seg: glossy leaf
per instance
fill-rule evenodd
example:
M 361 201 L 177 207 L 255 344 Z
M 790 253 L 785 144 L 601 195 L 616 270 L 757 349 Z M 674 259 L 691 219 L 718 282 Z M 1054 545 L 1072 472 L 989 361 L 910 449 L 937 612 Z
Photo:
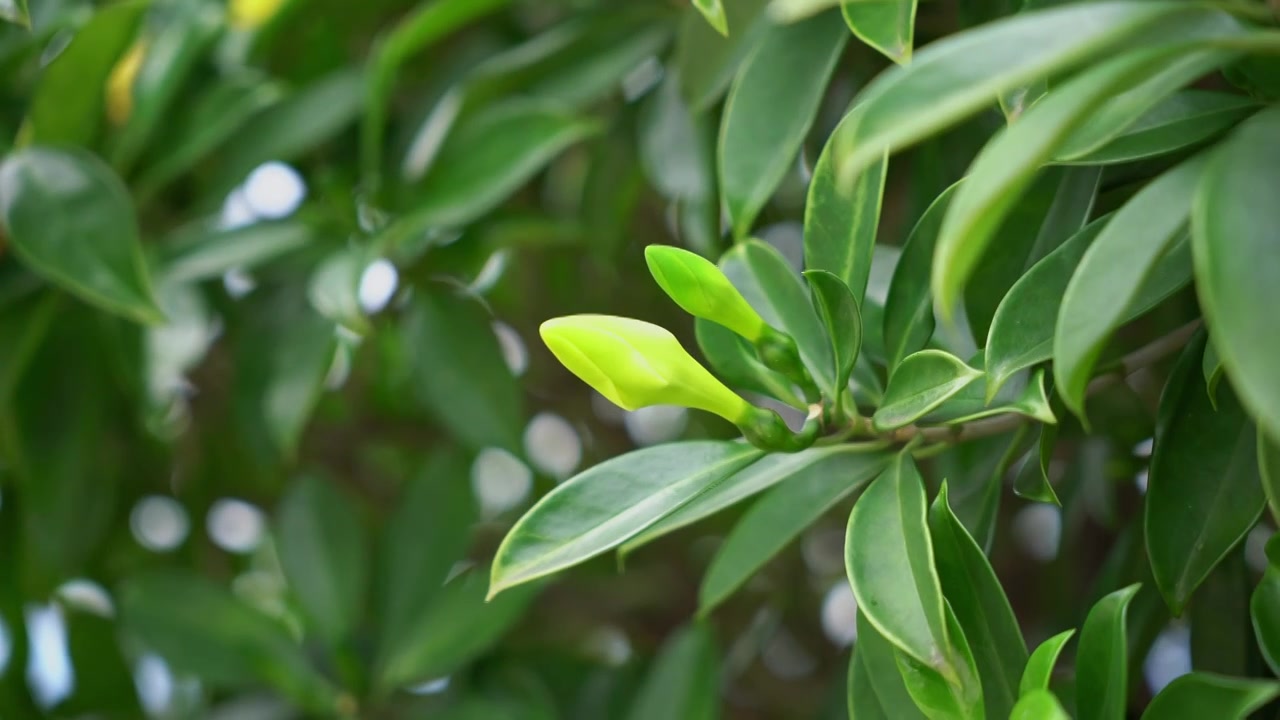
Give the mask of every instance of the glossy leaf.
M 767 367 L 760 361 L 755 350 L 747 341 L 723 326 L 703 319 L 695 319 L 696 338 L 703 356 L 712 369 L 730 385 L 760 393 L 777 399 L 798 409 L 805 409 L 808 405 L 797 395 L 793 384 L 786 377 Z
M 766 31 L 758 46 L 747 56 L 730 90 L 720 128 L 717 157 L 721 194 L 736 239 L 748 236 L 757 216 L 792 165 L 804 139 L 815 118 L 829 78 L 849 34 L 825 16 L 790 25 L 774 25 Z
M 1212 570 L 1254 525 L 1266 505 L 1257 466 L 1256 431 L 1231 391 L 1223 387 L 1216 412 L 1208 397 L 1199 368 L 1203 340 L 1191 344 L 1180 358 L 1162 395 L 1145 505 L 1145 539 L 1156 584 L 1175 615 L 1180 615 L 1189 596 Z
M 744 443 L 709 441 L 690 441 L 637 450 L 596 465 L 565 482 L 544 497 L 515 524 L 499 547 L 494 561 L 490 596 L 531 580 L 568 568 L 620 545 L 759 458 L 762 452 Z
M 862 322 L 857 300 L 844 282 L 830 273 L 822 270 L 808 270 L 803 273 L 809 285 L 813 303 L 821 318 L 830 338 L 835 362 L 834 371 L 836 388 L 843 388 L 847 386 L 862 343 Z
M 1038 502 L 1045 502 L 1060 506 L 1061 504 L 1050 480 L 1049 471 L 1057 435 L 1057 426 L 1046 425 L 1041 427 L 1036 446 L 1027 456 L 1022 467 L 1018 471 L 1014 479 L 1013 491 L 1017 496 Z
M 44 70 L 36 87 L 28 114 L 32 142 L 40 144 L 91 146 L 97 138 L 104 115 L 104 86 L 118 59 L 132 43 L 148 3 L 135 1 L 118 3 L 99 9 Z
M 1070 629 L 1054 636 L 1044 641 L 1033 651 L 1028 660 L 1019 684 L 1018 695 L 1023 696 L 1033 693 L 1037 690 L 1049 690 L 1054 667 L 1062 650 L 1075 633 L 1075 629 Z
M 857 37 L 893 61 L 904 66 L 911 61 L 917 0 L 844 0 L 841 4 L 841 11 L 849 27 Z
M 951 667 L 957 672 L 958 678 L 949 678 L 935 668 L 917 661 L 899 649 L 895 650 L 895 658 L 907 691 L 917 706 L 929 717 L 965 720 L 982 720 L 987 717 L 981 685 L 978 681 L 978 671 L 970 645 L 949 603 L 945 607 L 949 635 L 953 644 L 951 655 Z
M 313 477 L 298 480 L 281 502 L 278 521 L 278 550 L 282 571 L 311 628 L 322 638 L 335 645 L 343 641 L 354 626 L 362 609 L 367 563 L 367 536 L 352 500 L 331 484 Z
M 831 343 L 798 275 L 778 250 L 758 240 L 750 240 L 737 245 L 722 256 L 720 265 L 725 274 L 768 324 L 789 334 L 794 339 L 805 366 L 825 395 L 832 398 L 835 394 L 834 363 L 832 358 Z
M 875 691 L 863 657 L 862 644 L 856 643 L 850 656 L 848 675 L 846 682 L 846 712 L 848 717 L 860 720 L 888 720 L 889 716 Z
M 908 720 L 924 719 L 925 715 L 920 712 L 908 692 L 896 660 L 897 651 L 867 619 L 864 612 L 858 612 L 857 617 L 857 638 L 854 651 L 865 670 L 868 689 L 874 694 L 875 704 L 884 711 L 889 718 Z M 850 699 L 856 706 L 860 703 L 856 697 Z M 854 712 L 851 717 L 860 720 L 861 716 Z
M 1254 111 L 1257 107 L 1251 99 L 1238 95 L 1200 90 L 1188 89 L 1173 94 L 1154 106 L 1104 145 L 1090 152 L 1068 159 L 1058 156 L 1056 162 L 1086 165 L 1099 165 L 1129 162 L 1170 154 L 1191 147 L 1226 130 Z
M 1250 602 L 1250 615 L 1255 636 L 1262 655 L 1273 673 L 1280 675 L 1280 539 L 1274 535 L 1268 542 L 1266 547 L 1267 567 L 1260 582 L 1253 592 Z
M 975 266 L 988 247 L 1000 221 L 1019 198 L 1042 163 L 1047 162 L 1075 128 L 1079 127 L 1104 101 L 1150 74 L 1153 69 L 1170 64 L 1168 49 L 1158 49 L 1133 52 L 1101 64 L 1068 81 L 1031 107 L 1020 119 L 988 143 L 970 169 L 967 180 L 951 203 L 938 240 L 931 283 L 940 308 L 946 315 L 969 280 Z M 1215 19 L 1211 17 L 1182 31 L 1174 30 L 1160 37 L 1167 42 L 1200 37 L 1228 36 L 1244 29 L 1226 16 Z M 1213 63 L 1206 62 L 1184 66 L 1176 62 L 1169 66 L 1184 71 L 1180 79 L 1187 81 Z M 1219 63 L 1227 57 L 1214 54 L 1211 59 Z
M 727 37 L 715 31 L 700 14 L 691 9 L 686 13 L 677 36 L 674 61 L 679 78 L 681 94 L 691 110 L 697 114 L 703 113 L 719 100 L 731 82 L 744 56 L 754 48 L 760 36 L 769 26 L 764 10 L 769 0 L 736 0 L 725 4 L 724 8 L 731 31 Z
M 1264 189 L 1280 181 L 1280 109 L 1270 107 L 1243 124 L 1214 156 L 1199 186 L 1192 212 L 1192 232 L 1197 292 L 1223 366 L 1244 405 L 1273 438 L 1280 438 L 1280 374 L 1276 373 L 1274 359 L 1280 355 L 1280 336 L 1273 332 L 1267 313 L 1257 309 L 1280 306 L 1280 268 L 1274 252 L 1274 230 L 1280 223 L 1280 207 Z
M 396 651 L 389 655 L 379 672 L 381 687 L 389 689 L 433 679 L 448 674 L 494 645 L 523 615 L 541 588 L 537 583 L 510 590 L 495 598 L 486 598 L 487 568 L 473 568 L 448 582 L 439 593 L 434 602 L 421 613 L 417 621 L 405 634 Z
M 337 693 L 311 665 L 300 647 L 292 640 L 282 625 L 236 598 L 230 592 L 195 574 L 173 572 L 135 577 L 124 585 L 119 595 L 122 625 L 176 670 L 189 673 L 214 686 L 237 687 L 257 681 L 267 683 L 302 706 L 322 714 L 336 711 Z
M 1259 428 L 1257 441 L 1258 445 L 1258 460 L 1259 472 L 1264 492 L 1273 517 L 1280 523 L 1280 444 L 1268 437 L 1263 430 Z
M 668 639 L 655 659 L 626 716 L 628 720 L 647 720 L 651 718 L 687 718 L 691 720 L 713 720 L 719 716 L 719 682 L 717 650 L 709 627 L 699 623 L 679 630 Z
M 0 221 L 13 249 L 21 260 L 36 273 L 94 305 L 141 322 L 155 323 L 164 319 L 156 303 L 130 196 L 120 179 L 100 159 L 84 151 L 71 149 L 30 148 L 8 156 L 0 168 Z
M 971 403 L 956 402 L 975 388 L 978 383 L 973 384 L 944 404 L 926 420 L 935 421 L 954 425 L 1003 414 L 1016 414 L 1031 418 L 1045 424 L 1055 424 L 1057 420 L 1051 408 L 1045 386 L 1044 369 L 1037 369 L 1018 392 L 1007 399 L 1002 399 L 998 394 L 990 406 L 981 407 L 982 400 L 980 396 Z M 1013 388 L 1013 384 L 1006 384 L 1003 389 Z M 973 394 L 985 393 L 985 388 Z
M 27 0 L 4 0 L 0 2 L 0 19 L 29 28 L 31 23 Z
M 881 472 L 890 459 L 885 452 L 843 456 L 845 467 L 832 467 L 830 463 L 814 464 L 796 472 L 763 495 L 738 521 L 720 546 L 705 574 L 699 592 L 699 612 L 703 615 L 709 613 L 779 552 L 850 493 L 859 490 Z M 734 482 L 732 477 L 720 485 Z
M 1070 720 L 1070 716 L 1065 711 L 1055 696 L 1048 689 L 1038 688 L 1022 696 L 1014 707 L 1009 720 Z
M 877 409 L 872 419 L 873 426 L 879 431 L 890 430 L 907 425 L 924 416 L 982 376 L 982 371 L 971 368 L 958 358 L 939 350 L 922 350 L 907 357 L 897 366 L 889 380 L 882 405 Z
M 813 447 L 797 453 L 776 453 L 768 454 L 702 493 L 649 527 L 621 546 L 620 552 L 624 555 L 658 537 L 698 521 L 783 482 L 799 477 L 831 476 L 844 478 L 850 482 L 855 478 L 880 472 L 888 460 L 882 453 L 863 445 L 851 444 L 839 444 L 825 447 Z
M 412 350 L 414 392 L 420 403 L 464 444 L 477 451 L 491 445 L 513 451 L 520 447 L 520 433 L 523 426 L 521 389 L 505 362 L 495 334 L 488 332 L 477 332 L 475 328 L 487 328 L 491 322 L 487 313 L 474 301 L 444 293 L 419 293 L 410 312 L 405 318 L 405 342 Z
M 945 482 L 929 511 L 929 528 L 934 547 L 937 570 L 943 592 L 973 652 L 977 670 L 982 682 L 982 695 L 985 708 L 992 716 L 1003 717 L 1010 711 L 1018 695 L 1018 682 L 1027 662 L 1027 650 L 1016 618 L 991 565 L 983 551 L 952 512 L 947 499 Z
M 1100 720 L 1120 720 L 1125 717 L 1127 704 L 1128 650 L 1126 636 L 1126 614 L 1130 603 L 1139 588 L 1137 584 L 1111 593 L 1101 599 L 1090 611 L 1081 630 L 1076 662 L 1076 706 L 1078 716 Z
M 804 256 L 806 268 L 829 271 L 845 282 L 858 300 L 864 305 L 873 258 L 887 171 L 887 155 L 871 164 L 850 183 L 844 184 L 837 173 L 837 140 L 853 130 L 847 128 L 850 121 L 847 117 L 835 130 L 819 157 L 810 180 L 804 215 Z
M 1192 198 L 1206 163 L 1206 156 L 1197 156 L 1164 173 L 1145 187 L 1108 220 L 1081 258 L 1062 297 L 1054 333 L 1054 375 L 1058 391 L 1072 411 L 1083 417 L 1085 389 L 1109 336 L 1127 319 L 1127 310 L 1133 305 L 1149 275 L 1186 227 Z
M 1141 717 L 1145 720 L 1195 720 L 1210 716 L 1223 719 L 1244 720 L 1280 695 L 1280 684 L 1274 681 L 1229 677 L 1207 673 L 1194 672 L 1176 678 L 1153 698 Z
M 935 244 L 944 214 L 959 185 L 955 184 L 949 187 L 931 203 L 913 229 L 903 248 L 901 257 L 894 271 L 885 306 L 883 329 L 887 366 L 892 370 L 908 355 L 925 348 L 933 334 L 935 325 L 932 297 L 929 284 Z
M 1070 5 L 1018 15 L 943 39 L 916 53 L 910 65 L 881 74 L 861 92 L 861 101 L 845 121 L 849 127 L 831 151 L 838 159 L 838 175 L 843 186 L 851 186 L 855 178 L 887 154 L 917 142 L 989 106 L 1001 93 L 1106 55 L 1167 18 L 1198 13 L 1175 3 L 1105 2 L 1082 5 Z
M 1206 344 L 1202 359 L 1202 371 L 1210 399 L 1216 408 L 1216 392 L 1224 371 L 1219 357 L 1211 339 Z
M 950 666 L 951 644 L 946 626 L 943 598 L 927 524 L 924 482 L 909 455 L 900 454 L 879 477 L 874 480 L 855 505 L 849 519 L 845 549 L 846 569 L 859 609 L 892 645 L 921 663 L 954 675 L 958 671 Z

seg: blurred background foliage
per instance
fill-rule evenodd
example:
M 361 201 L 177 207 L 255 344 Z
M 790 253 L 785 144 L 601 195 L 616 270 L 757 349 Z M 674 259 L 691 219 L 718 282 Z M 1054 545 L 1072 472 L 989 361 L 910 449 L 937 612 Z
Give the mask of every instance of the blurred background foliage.
M 856 630 L 842 552 L 844 504 L 810 529 L 704 625 L 688 626 L 705 562 L 738 512 L 724 514 L 631 555 L 622 575 L 611 559 L 484 604 L 489 557 L 514 518 L 560 479 L 623 450 L 676 438 L 732 437 L 730 425 L 674 407 L 622 413 L 572 379 L 535 339 L 542 319 L 575 312 L 609 312 L 666 324 L 692 348 L 694 328 L 648 279 L 641 253 L 647 243 L 679 244 L 715 258 L 724 247 L 713 150 L 725 92 L 744 56 L 770 26 L 762 0 L 728 1 L 728 39 L 681 0 L 230 0 L 3 0 L 0 33 L 0 141 L 12 161 L 0 176 L 6 232 L 0 240 L 0 717 L 702 718 L 709 710 L 685 705 L 718 686 L 726 718 L 844 717 L 846 650 Z M 1117 524 L 1138 501 L 1160 377 L 1099 398 L 1093 438 L 1067 423 L 1060 432 L 1071 462 L 1051 464 L 1064 510 L 1040 504 L 1001 508 L 992 557 L 1032 645 L 1070 624 L 1120 575 L 1145 566 L 1136 528 Z M 930 201 L 957 178 L 1003 119 L 996 110 L 901 155 L 891 165 L 869 297 L 883 301 L 898 247 Z M 804 189 L 814 158 L 858 89 L 890 62 L 863 43 L 847 43 L 799 157 L 757 221 L 758 235 L 799 266 Z M 1129 617 L 1154 684 L 1187 663 L 1195 637 L 1168 622 L 1157 596 L 1140 596 Z M 1012 11 L 996 0 L 923 3 L 916 26 L 916 44 Z M 948 478 L 1008 476 L 1006 436 L 952 449 L 933 463 Z M 1227 586 L 1262 568 L 1263 528 L 1220 575 Z M 1193 300 L 1185 296 L 1142 321 L 1172 328 Z

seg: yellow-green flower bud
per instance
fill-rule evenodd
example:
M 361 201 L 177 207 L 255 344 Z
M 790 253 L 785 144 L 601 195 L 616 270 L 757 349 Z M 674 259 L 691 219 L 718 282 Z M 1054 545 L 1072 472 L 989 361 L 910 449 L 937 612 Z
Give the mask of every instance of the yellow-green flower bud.
M 628 318 L 602 315 L 576 315 L 547 320 L 539 327 L 543 341 L 564 366 L 611 401 L 627 410 L 661 404 L 677 405 L 709 411 L 739 425 L 748 419 L 755 408 L 723 384 L 692 357 L 669 331 L 656 325 Z
M 673 246 L 649 245 L 645 251 L 646 261 L 653 277 L 668 296 L 689 314 L 723 325 L 753 343 L 762 337 L 768 326 L 717 266 L 697 254 Z

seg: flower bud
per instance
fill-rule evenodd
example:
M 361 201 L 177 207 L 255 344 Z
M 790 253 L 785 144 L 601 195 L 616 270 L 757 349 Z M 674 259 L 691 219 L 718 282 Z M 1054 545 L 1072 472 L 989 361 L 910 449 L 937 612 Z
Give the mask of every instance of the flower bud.
M 656 325 L 628 318 L 602 315 L 575 315 L 548 320 L 541 325 L 540 333 L 547 346 L 564 366 L 611 401 L 625 409 L 632 410 L 651 405 L 670 404 L 705 410 L 740 425 L 756 409 L 723 384 L 692 357 L 669 331 Z
M 753 343 L 762 337 L 768 326 L 717 266 L 697 254 L 673 246 L 649 245 L 645 251 L 646 261 L 653 277 L 668 296 L 691 315 L 723 325 Z

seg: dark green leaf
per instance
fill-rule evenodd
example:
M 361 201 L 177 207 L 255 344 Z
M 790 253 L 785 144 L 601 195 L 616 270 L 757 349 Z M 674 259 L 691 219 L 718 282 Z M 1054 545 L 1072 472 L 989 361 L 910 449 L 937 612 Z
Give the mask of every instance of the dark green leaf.
M 491 319 L 479 304 L 469 299 L 442 292 L 418 294 L 411 312 L 405 319 L 405 341 L 414 359 L 412 379 L 417 399 L 465 445 L 476 451 L 492 445 L 513 452 L 518 450 L 523 423 L 521 389 L 505 362 L 496 335 L 476 330 L 491 327 Z
M 1051 503 L 1057 505 L 1061 504 L 1049 478 L 1049 469 L 1052 458 L 1054 445 L 1057 435 L 1057 426 L 1047 425 L 1041 427 L 1036 449 L 1029 453 L 1014 479 L 1014 493 L 1021 497 L 1038 502 Z
M 283 626 L 202 577 L 185 572 L 138 576 L 124 585 L 119 594 L 122 625 L 179 672 L 189 673 L 214 686 L 239 687 L 256 682 L 266 683 L 310 710 L 326 715 L 336 709 L 337 694 L 309 663 L 301 648 L 293 642 Z
M 837 174 L 835 153 L 840 138 L 853 131 L 848 118 L 837 127 L 825 146 L 814 168 L 807 195 L 804 220 L 804 255 L 806 268 L 825 270 L 843 280 L 861 304 L 865 306 L 887 172 L 887 156 L 869 165 L 852 183 L 842 184 Z
M 0 19 L 20 25 L 29 29 L 31 24 L 28 8 L 27 0 L 0 0 Z
M 1200 90 L 1190 89 L 1177 92 L 1153 106 L 1121 132 L 1096 149 L 1068 159 L 1059 154 L 1055 162 L 1088 165 L 1096 165 L 1130 162 L 1172 153 L 1191 147 L 1226 130 L 1255 110 L 1257 106 L 1251 99 L 1238 95 Z
M 865 453 L 858 455 L 845 455 L 846 459 L 857 458 L 857 464 L 849 463 L 838 471 L 827 463 L 811 465 L 795 473 L 756 501 L 735 525 L 718 550 L 704 576 L 699 592 L 699 614 L 706 615 L 717 606 L 802 532 L 843 499 L 879 474 L 891 458 L 885 453 Z M 732 478 L 721 485 L 733 482 Z
M 1242 547 L 1227 556 L 1207 577 L 1195 594 L 1188 611 L 1192 668 L 1197 671 L 1236 676 L 1248 676 L 1253 633 L 1239 620 L 1249 614 L 1249 590 L 1252 583 Z
M 793 164 L 804 138 L 814 121 L 828 81 L 849 34 L 829 17 L 823 16 L 790 25 L 770 25 L 756 47 L 746 58 L 731 87 L 720 127 L 717 156 L 721 192 L 735 238 L 748 237 L 757 216 Z
M 1280 694 L 1280 682 L 1220 676 L 1208 673 L 1195 672 L 1175 679 L 1154 698 L 1142 715 L 1143 720 L 1197 720 L 1208 717 L 1236 720 L 1245 720 Z
M 1145 538 L 1155 582 L 1173 613 L 1179 615 L 1192 592 L 1254 525 L 1266 505 L 1258 471 L 1255 429 L 1228 387 L 1221 390 L 1216 412 L 1210 403 L 1199 367 L 1204 333 L 1199 342 L 1193 342 L 1181 356 L 1162 395 L 1145 505 Z
M 717 651 L 710 630 L 706 625 L 699 623 L 685 628 L 672 635 L 663 646 L 638 693 L 631 703 L 627 716 L 628 720 L 648 720 L 652 718 L 677 718 L 692 720 L 715 720 L 719 715 L 719 684 Z
M 841 4 L 841 11 L 851 30 L 863 41 L 895 62 L 905 66 L 911 60 L 917 0 L 844 0 Z
M 936 566 L 943 592 L 972 650 L 982 686 L 985 709 L 994 717 L 1004 717 L 1011 709 L 1018 695 L 1018 681 L 1027 662 L 1026 645 L 1011 607 L 994 571 L 982 550 L 952 512 L 948 504 L 945 482 L 929 511 L 930 534 L 934 545 Z
M 764 10 L 768 0 L 736 0 L 725 7 L 727 26 L 732 29 L 727 37 L 718 33 L 697 13 L 691 9 L 685 14 L 677 37 L 674 60 L 682 95 L 695 115 L 703 113 L 720 98 L 732 80 L 742 59 L 756 46 L 760 36 L 769 26 Z
M 786 377 L 767 367 L 760 361 L 754 348 L 744 339 L 722 325 L 696 317 L 695 322 L 696 339 L 704 357 L 713 370 L 728 384 L 773 397 L 799 409 L 808 408 L 803 400 L 798 396 L 792 383 Z
M 1280 675 L 1280 535 L 1273 535 L 1265 547 L 1268 565 L 1261 580 L 1253 593 L 1250 603 L 1250 615 L 1255 636 L 1263 657 L 1271 669 L 1273 673 Z
M 305 477 L 297 482 L 281 502 L 277 526 L 278 550 L 282 572 L 311 629 L 334 647 L 342 643 L 353 629 L 362 609 L 366 577 L 368 542 L 366 533 L 352 500 L 331 484 L 314 477 Z
M 158 265 L 165 280 L 169 282 L 190 282 L 222 277 L 225 273 L 234 269 L 248 270 L 309 244 L 314 240 L 313 231 L 305 225 L 290 219 L 276 222 L 259 223 L 232 230 L 211 229 L 203 227 L 170 239 L 164 246 Z
M 874 700 L 889 718 L 908 720 L 921 719 L 925 717 L 917 708 L 908 691 L 898 667 L 894 646 L 866 619 L 865 613 L 860 611 L 857 615 L 857 638 L 855 648 L 855 655 L 864 667 L 869 691 L 874 694 Z M 856 712 L 850 715 L 856 719 L 861 718 Z M 855 704 L 859 702 L 857 698 L 851 698 Z
M 1216 392 L 1223 375 L 1223 369 L 1220 358 L 1210 338 L 1206 344 L 1202 359 L 1202 370 L 1210 400 L 1216 410 Z
M 1280 373 L 1275 372 L 1275 358 L 1280 356 L 1280 336 L 1275 332 L 1267 312 L 1259 312 L 1260 308 L 1280 307 L 1280 268 L 1274 248 L 1275 227 L 1280 226 L 1280 206 L 1266 189 L 1280 184 L 1280 108 L 1271 108 L 1256 115 L 1240 127 L 1213 158 L 1199 186 L 1192 213 L 1195 272 L 1201 304 L 1225 370 L 1244 405 L 1273 438 L 1280 438 Z
M 807 270 L 804 275 L 809 284 L 813 303 L 822 319 L 831 340 L 834 359 L 835 387 L 843 389 L 847 386 L 862 343 L 862 321 L 858 304 L 847 285 L 831 273 L 821 270 Z M 836 400 L 839 405 L 839 395 Z
M 883 455 L 861 444 L 839 444 L 825 447 L 815 447 L 796 453 L 774 453 L 765 456 L 702 493 L 692 500 L 644 530 L 622 546 L 620 552 L 624 555 L 658 537 L 698 521 L 791 478 L 818 476 L 836 476 L 851 480 L 868 472 L 875 473 L 882 469 L 886 461 Z
M 946 402 L 926 418 L 926 422 L 938 422 L 946 424 L 961 424 L 988 417 L 1004 414 L 1016 414 L 1031 418 L 1045 424 L 1057 423 L 1045 387 L 1044 369 L 1036 369 L 1026 383 L 1006 383 L 989 405 L 984 407 L 985 383 L 973 383 Z M 1016 388 L 1016 393 L 1007 392 Z M 982 361 L 980 355 L 976 361 Z
M 1203 172 L 1207 158 L 1201 154 L 1160 176 L 1144 188 L 1111 217 L 1082 256 L 1062 296 L 1055 329 L 1053 351 L 1056 387 L 1070 409 L 1078 415 L 1084 416 L 1084 394 L 1095 365 L 1109 337 L 1126 319 L 1129 311 L 1161 257 L 1166 254 L 1186 225 L 1195 188 Z
M 135 1 L 118 3 L 102 7 L 43 71 L 32 99 L 28 114 L 32 142 L 42 144 L 91 146 L 97 138 L 104 114 L 105 90 L 108 78 L 120 57 L 131 44 L 148 3 Z
M 644 102 L 640 112 L 638 145 L 640 160 L 653 186 L 666 198 L 700 202 L 711 201 L 715 182 L 711 129 L 706 117 L 693 114 L 679 93 L 679 77 L 669 74 Z
M 922 350 L 907 357 L 897 366 L 889 380 L 882 405 L 876 411 L 872 419 L 873 425 L 878 431 L 890 430 L 907 425 L 924 416 L 982 376 L 982 371 L 971 368 L 958 358 L 939 350 Z
M 987 717 L 975 659 L 965 635 L 949 603 L 945 607 L 949 635 L 952 641 L 951 668 L 958 674 L 958 678 L 949 678 L 933 666 L 919 662 L 899 649 L 895 649 L 895 659 L 908 693 L 916 704 L 928 717 L 951 718 L 958 720 L 982 720 Z
M 1091 609 L 1081 631 L 1076 663 L 1076 708 L 1080 717 L 1101 720 L 1120 720 L 1125 717 L 1127 704 L 1128 649 L 1126 638 L 1126 615 L 1129 604 L 1140 587 L 1135 584 L 1108 594 Z
M 120 179 L 99 158 L 82 150 L 68 149 L 30 148 L 8 156 L 0 168 L 0 216 L 7 237 L 20 259 L 38 274 L 91 303 L 141 322 L 154 323 L 163 319 L 155 299 L 140 240 L 131 198 Z
M 381 686 L 388 689 L 443 676 L 475 658 L 497 642 L 523 615 L 541 588 L 537 583 L 505 591 L 501 597 L 486 599 L 488 568 L 474 568 L 448 582 L 439 592 L 434 602 L 420 614 L 416 622 L 405 634 L 397 652 L 390 655 L 379 672 Z
M 612 459 L 591 468 L 565 482 L 544 497 L 516 523 L 499 547 L 494 562 L 490 595 L 577 564 L 620 545 L 759 458 L 762 452 L 741 442 L 691 441 L 645 448 Z
M 1052 637 L 1042 642 L 1030 656 L 1028 660 L 1020 682 L 1018 692 L 1019 696 L 1025 696 L 1039 690 L 1045 690 L 1049 688 L 1054 667 L 1063 648 L 1076 632 L 1073 628 Z
M 1272 515 L 1280 523 L 1280 444 L 1268 437 L 1263 429 L 1259 428 L 1257 441 L 1258 445 L 1258 460 L 1259 472 L 1265 496 L 1270 507 Z
M 1010 716 L 1010 720 L 1070 720 L 1070 718 L 1057 699 L 1048 689 L 1038 688 L 1020 697 Z
M 724 254 L 720 261 L 720 267 L 733 284 L 768 324 L 785 332 L 794 338 L 801 358 L 810 374 L 827 397 L 835 397 L 834 363 L 830 340 L 807 295 L 800 277 L 778 250 L 758 240 L 750 240 L 739 244 Z
M 958 186 L 951 186 L 933 201 L 917 223 L 904 245 L 901 257 L 895 269 L 885 305 L 883 329 L 887 364 L 891 372 L 908 355 L 925 348 L 933 334 L 935 326 L 932 297 L 929 285 L 935 243 L 946 209 Z

